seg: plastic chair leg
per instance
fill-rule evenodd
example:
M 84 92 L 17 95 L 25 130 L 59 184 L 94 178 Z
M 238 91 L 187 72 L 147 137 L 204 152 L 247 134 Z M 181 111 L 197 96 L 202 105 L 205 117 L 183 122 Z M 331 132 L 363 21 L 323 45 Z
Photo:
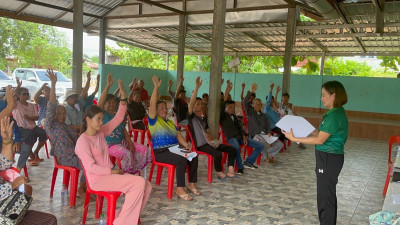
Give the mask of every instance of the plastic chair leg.
M 171 199 L 173 195 L 174 178 L 175 174 L 175 169 L 173 168 L 168 168 L 168 186 L 167 195 L 167 199 Z
M 46 140 L 45 144 L 44 144 L 46 152 L 47 157 L 49 160 L 49 155 L 48 151 L 47 140 Z
M 63 185 L 65 185 L 68 190 L 69 184 L 70 174 L 68 170 L 64 170 L 63 173 Z
M 257 159 L 256 163 L 258 164 L 256 165 L 260 165 L 261 161 L 261 154 L 260 154 Z
M 116 205 L 117 199 L 115 195 L 109 195 L 107 198 L 107 225 L 113 225 L 113 222 L 115 218 Z
M 29 175 L 27 170 L 27 166 L 25 164 L 24 171 L 25 177 L 29 179 Z
M 162 172 L 164 167 L 163 166 L 159 166 L 159 164 L 157 170 L 156 185 L 160 185 L 161 178 Z
M 103 205 L 104 197 L 99 195 L 96 195 L 96 205 L 95 218 L 98 219 L 99 219 L 101 214 L 102 214 L 102 209 Z
M 156 164 L 152 163 L 149 176 L 149 182 L 151 182 L 154 170 L 155 165 Z
M 142 133 L 141 131 L 141 142 L 140 143 L 144 145 L 145 137 L 145 133 L 144 129 Z
M 58 172 L 58 168 L 54 167 L 53 172 L 51 187 L 50 193 L 50 197 L 53 197 L 54 188 L 56 180 L 56 179 Z
M 132 142 L 137 142 L 138 136 L 139 131 L 138 133 L 138 131 L 134 131 L 134 141 Z
M 87 214 L 90 201 L 90 199 L 91 195 L 89 191 L 86 191 L 85 199 L 84 204 L 83 212 L 82 225 L 85 225 L 86 221 Z
M 212 178 L 213 164 L 214 160 L 212 156 L 208 155 L 208 181 L 207 179 L 208 183 L 212 183 Z
M 70 207 L 74 207 L 76 202 L 77 193 L 78 183 L 79 171 L 78 173 L 74 172 L 75 173 L 71 173 L 71 179 L 70 192 L 70 196 L 69 205 Z
M 388 171 L 386 179 L 384 188 L 382 194 L 384 196 L 386 196 L 387 191 L 390 180 L 390 173 L 392 168 L 390 165 L 388 168 Z

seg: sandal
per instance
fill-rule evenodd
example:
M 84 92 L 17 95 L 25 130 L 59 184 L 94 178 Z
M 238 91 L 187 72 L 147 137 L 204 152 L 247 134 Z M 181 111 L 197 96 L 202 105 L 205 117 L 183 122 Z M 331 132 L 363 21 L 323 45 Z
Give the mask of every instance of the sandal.
M 201 193 L 196 189 L 198 188 L 194 188 L 192 189 L 188 188 L 186 189 L 194 194 L 194 195 L 199 196 Z
M 178 197 L 182 199 L 182 200 L 189 201 L 193 200 L 193 199 L 190 195 L 186 193 L 181 195 L 178 194 L 178 192 L 176 192 L 177 196 Z
M 225 182 L 226 181 L 226 177 L 228 176 L 226 176 L 222 178 L 218 176 L 217 175 L 217 179 L 222 182 Z

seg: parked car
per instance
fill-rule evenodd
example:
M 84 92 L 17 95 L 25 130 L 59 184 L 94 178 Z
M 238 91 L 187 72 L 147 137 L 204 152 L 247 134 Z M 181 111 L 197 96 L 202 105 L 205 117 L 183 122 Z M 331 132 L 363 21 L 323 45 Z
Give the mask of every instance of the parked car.
M 0 98 L 3 98 L 5 94 L 6 87 L 9 85 L 12 85 L 12 87 L 16 87 L 17 85 L 16 81 L 12 79 L 8 76 L 2 71 L 0 69 Z
M 24 68 L 16 68 L 13 73 L 13 79 L 19 78 L 22 82 L 22 87 L 28 88 L 31 98 L 35 95 L 37 91 L 41 88 L 44 83 L 47 83 L 50 88 L 51 84 L 51 80 L 46 76 L 46 69 Z M 72 89 L 72 83 L 70 79 L 65 76 L 65 75 L 58 71 L 54 71 L 57 75 L 57 81 L 56 96 L 58 97 L 64 95 L 66 91 Z

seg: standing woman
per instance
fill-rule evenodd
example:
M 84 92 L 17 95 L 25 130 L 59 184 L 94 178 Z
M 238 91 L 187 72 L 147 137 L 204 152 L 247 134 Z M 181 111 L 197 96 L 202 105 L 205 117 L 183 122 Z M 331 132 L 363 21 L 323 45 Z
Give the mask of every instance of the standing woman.
M 314 131 L 314 137 L 298 138 L 294 137 L 292 131 L 288 132 L 283 132 L 288 139 L 295 142 L 300 142 L 306 144 L 315 144 L 316 167 L 315 171 L 317 176 L 317 196 L 318 214 L 321 225 L 331 225 L 336 224 L 337 216 L 337 209 L 336 186 L 340 172 L 344 162 L 344 145 L 348 136 L 348 120 L 343 105 L 347 103 L 347 95 L 344 87 L 339 81 L 330 81 L 322 84 L 322 95 L 321 99 L 325 107 L 329 109 L 324 115 L 318 131 Z
M 75 149 L 75 152 L 80 159 L 85 170 L 88 183 L 93 190 L 100 191 L 118 191 L 125 194 L 125 201 L 120 212 L 114 220 L 114 225 L 126 225 L 137 224 L 140 213 L 143 209 L 151 191 L 151 186 L 150 182 L 144 180 L 142 177 L 129 174 L 124 174 L 122 170 L 114 169 L 109 157 L 108 145 L 105 139 L 123 120 L 125 115 L 127 102 L 126 93 L 121 80 L 118 80 L 121 96 L 120 106 L 114 118 L 109 122 L 103 126 L 104 113 L 102 109 L 96 106 L 89 106 L 86 111 L 83 122 L 83 133 L 78 139 Z

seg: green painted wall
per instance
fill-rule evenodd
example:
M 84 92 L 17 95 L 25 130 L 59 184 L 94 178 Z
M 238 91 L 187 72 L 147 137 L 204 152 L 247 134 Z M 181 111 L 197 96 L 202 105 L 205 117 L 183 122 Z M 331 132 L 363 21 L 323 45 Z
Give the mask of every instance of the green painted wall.
M 292 75 L 290 88 L 291 102 L 297 106 L 318 108 L 323 107 L 320 100 L 321 96 L 321 86 L 325 81 L 336 80 L 342 82 L 346 89 L 349 101 L 344 107 L 349 110 L 381 113 L 400 114 L 400 105 L 397 100 L 400 99 L 400 79 L 387 78 L 354 77 L 332 76 L 322 76 Z M 161 91 L 161 95 L 168 95 L 167 91 L 168 81 L 172 80 L 174 84 L 171 90 L 175 91 L 176 87 L 176 71 L 171 71 L 159 70 L 112 65 L 100 65 L 100 73 L 104 79 L 109 72 L 113 73 L 114 77 L 123 79 L 126 89 L 131 82 L 133 76 L 145 80 L 145 87 L 148 91 L 150 96 L 153 87 L 151 79 L 152 75 L 158 75 L 163 81 Z M 282 74 L 265 74 L 223 73 L 223 77 L 225 81 L 220 90 L 224 91 L 226 87 L 226 82 L 229 78 L 234 84 L 231 94 L 234 100 L 240 101 L 241 84 L 246 82 L 246 87 L 245 92 L 250 89 L 252 83 L 258 83 L 257 97 L 265 101 L 265 96 L 269 93 L 270 85 L 273 81 L 276 86 L 282 83 Z M 184 85 L 188 96 L 190 96 L 195 84 L 195 80 L 198 76 L 202 76 L 203 84 L 199 91 L 199 97 L 203 93 L 208 93 L 210 81 L 208 72 L 184 72 Z M 115 91 L 116 84 L 111 88 Z M 101 81 L 101 88 L 105 85 Z

